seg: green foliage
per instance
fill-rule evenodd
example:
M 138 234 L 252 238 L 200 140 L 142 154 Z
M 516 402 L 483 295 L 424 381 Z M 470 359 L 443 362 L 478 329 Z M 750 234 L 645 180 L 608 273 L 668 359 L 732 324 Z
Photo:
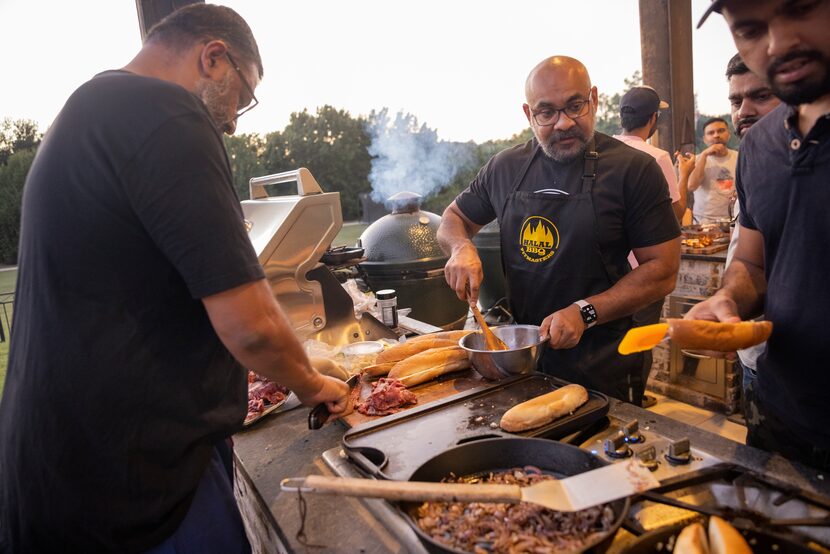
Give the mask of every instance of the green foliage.
M 21 206 L 23 187 L 35 153 L 35 149 L 26 149 L 11 154 L 8 158 L 5 165 L 0 165 L 0 264 L 15 264 L 17 259 L 21 217 Z
M 264 150 L 265 140 L 257 134 L 244 134 L 237 136 L 224 135 L 224 141 L 228 154 L 233 174 L 234 186 L 241 201 L 249 198 L 249 179 L 267 174 L 262 167 L 261 157 Z
M 364 118 L 353 118 L 348 112 L 327 105 L 317 109 L 316 114 L 312 114 L 305 110 L 291 114 L 290 123 L 282 132 L 269 133 L 264 139 L 260 167 L 263 175 L 305 167 L 309 169 L 325 191 L 339 191 L 341 195 L 341 206 L 344 220 L 358 219 L 360 211 L 358 194 L 370 190 L 368 176 L 371 169 L 371 160 L 368 150 L 371 141 L 364 128 Z
M 34 121 L 28 120 L 17 120 L 13 121 L 6 117 L 0 124 L 0 165 L 5 165 L 12 154 L 24 150 L 35 148 L 38 146 L 42 138 L 37 129 L 37 125 Z

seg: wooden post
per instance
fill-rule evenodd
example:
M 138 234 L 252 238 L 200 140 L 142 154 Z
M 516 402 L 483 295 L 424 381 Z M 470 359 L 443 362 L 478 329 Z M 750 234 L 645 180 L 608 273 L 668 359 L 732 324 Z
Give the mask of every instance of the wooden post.
M 142 43 L 148 31 L 157 23 L 162 19 L 177 9 L 193 3 L 204 3 L 204 0 L 136 0 L 140 32 Z
M 642 68 L 643 83 L 656 89 L 661 98 L 670 103 L 670 108 L 663 111 L 656 134 L 652 137 L 652 144 L 673 154 L 675 150 L 694 151 L 695 135 L 695 119 L 692 54 L 692 21 L 690 0 L 639 0 Z

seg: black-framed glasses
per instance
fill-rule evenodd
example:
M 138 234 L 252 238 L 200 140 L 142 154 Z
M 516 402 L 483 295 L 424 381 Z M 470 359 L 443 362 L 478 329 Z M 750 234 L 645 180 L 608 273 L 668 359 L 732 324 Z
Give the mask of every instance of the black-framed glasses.
M 579 100 L 575 100 L 569 103 L 563 108 L 558 109 L 550 107 L 546 107 L 532 113 L 534 121 L 540 126 L 550 126 L 557 123 L 562 112 L 573 120 L 583 117 L 588 113 L 590 105 L 590 90 L 588 94 L 589 99 Z
M 228 51 L 225 51 L 226 55 L 231 65 L 236 72 L 250 96 L 250 100 L 246 103 L 242 104 L 242 98 L 240 98 L 240 105 L 238 105 L 237 112 L 234 119 L 238 119 L 240 116 L 249 111 L 258 105 L 258 100 L 255 96 L 254 91 L 242 72 L 240 68 Z

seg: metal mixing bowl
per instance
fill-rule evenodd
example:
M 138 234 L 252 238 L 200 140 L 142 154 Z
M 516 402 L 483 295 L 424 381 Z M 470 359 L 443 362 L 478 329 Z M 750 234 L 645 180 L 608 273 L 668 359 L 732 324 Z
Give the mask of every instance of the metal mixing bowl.
M 528 373 L 535 370 L 547 345 L 547 339 L 541 340 L 539 336 L 540 327 L 532 325 L 510 325 L 491 328 L 493 333 L 504 342 L 511 349 L 502 351 L 486 350 L 485 339 L 482 333 L 473 333 L 465 336 L 459 341 L 459 345 L 466 351 L 474 369 L 485 378 L 492 380 L 499 380 L 511 375 Z

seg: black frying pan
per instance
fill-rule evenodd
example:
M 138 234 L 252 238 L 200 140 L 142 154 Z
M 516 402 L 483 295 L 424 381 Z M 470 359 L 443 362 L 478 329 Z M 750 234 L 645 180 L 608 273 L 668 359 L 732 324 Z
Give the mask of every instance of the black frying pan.
M 739 529 L 751 547 L 753 554 L 815 554 L 815 551 L 803 545 L 783 537 L 774 535 L 764 531 L 749 529 Z M 673 545 L 684 525 L 659 528 L 642 535 L 622 551 L 627 554 L 646 554 L 669 553 L 668 545 Z
M 559 477 L 569 476 L 607 465 L 605 461 L 577 447 L 546 439 L 528 438 L 492 438 L 469 442 L 447 450 L 424 463 L 410 476 L 410 481 L 441 481 L 452 473 L 460 477 L 530 465 Z M 630 508 L 630 500 L 626 498 L 610 503 L 616 516 L 610 531 L 589 543 L 581 552 L 605 552 Z M 405 519 L 413 529 L 429 552 L 463 554 L 462 551 L 453 549 L 436 541 L 421 530 L 413 516 L 420 503 L 404 502 L 398 506 Z

